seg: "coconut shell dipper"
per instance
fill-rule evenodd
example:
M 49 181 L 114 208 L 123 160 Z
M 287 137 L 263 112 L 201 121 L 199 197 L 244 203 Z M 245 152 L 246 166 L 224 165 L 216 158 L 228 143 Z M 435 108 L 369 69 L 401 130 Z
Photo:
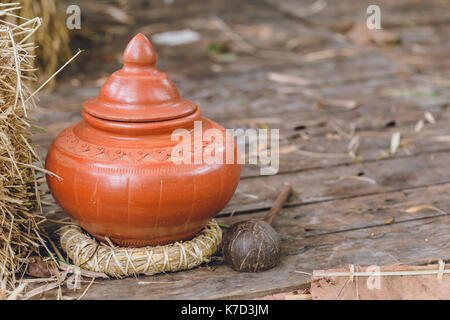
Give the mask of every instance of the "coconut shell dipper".
M 222 251 L 225 262 L 232 268 L 237 271 L 244 272 L 257 272 L 269 269 L 277 265 L 280 259 L 281 247 L 281 240 L 279 235 L 271 226 L 286 201 L 292 193 L 292 189 L 291 185 L 285 185 L 282 191 L 277 198 L 273 206 L 263 220 L 251 220 L 239 222 L 234 224 L 225 232 L 222 245 Z

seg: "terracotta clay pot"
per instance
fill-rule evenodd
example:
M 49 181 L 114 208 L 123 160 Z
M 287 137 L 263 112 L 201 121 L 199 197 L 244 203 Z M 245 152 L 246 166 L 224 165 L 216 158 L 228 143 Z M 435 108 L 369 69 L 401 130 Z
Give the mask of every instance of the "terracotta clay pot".
M 190 136 L 194 136 L 194 121 L 201 124 L 201 130 L 216 129 L 227 135 L 224 129 L 216 123 L 201 117 L 201 111 L 196 104 L 181 98 L 175 86 L 167 76 L 155 68 L 156 56 L 149 40 L 139 33 L 129 43 L 124 53 L 124 67 L 110 76 L 99 92 L 99 96 L 84 103 L 82 114 L 83 120 L 71 126 L 58 135 L 49 150 L 46 161 L 46 168 L 62 179 L 47 174 L 47 181 L 54 198 L 71 218 L 87 231 L 101 241 L 107 237 L 120 246 L 135 246 L 160 245 L 191 238 L 215 215 L 225 206 L 232 196 L 238 184 L 241 168 L 239 164 L 174 163 L 172 152 L 179 142 L 172 139 L 172 132 L 177 129 L 186 129 Z M 235 146 L 229 147 L 215 148 L 222 156 L 232 148 L 237 152 Z M 204 141 L 200 146 L 201 150 L 215 141 Z

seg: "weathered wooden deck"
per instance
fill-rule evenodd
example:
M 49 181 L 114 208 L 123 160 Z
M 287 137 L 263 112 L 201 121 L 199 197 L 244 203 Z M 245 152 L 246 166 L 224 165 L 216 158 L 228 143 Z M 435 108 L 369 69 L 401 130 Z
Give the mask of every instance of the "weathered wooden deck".
M 135 20 L 134 26 L 115 25 L 115 34 L 95 39 L 106 43 L 88 48 L 83 66 L 69 68 L 65 73 L 82 80 L 65 83 L 53 94 L 41 97 L 36 115 L 39 124 L 49 130 L 34 137 L 43 157 L 52 139 L 67 125 L 80 119 L 81 102 L 97 94 L 101 81 L 96 81 L 119 67 L 118 61 L 105 62 L 108 53 L 115 57 L 135 31 L 147 33 L 190 28 L 202 33 L 202 42 L 176 47 L 158 47 L 160 69 L 168 73 L 185 97 L 198 103 L 206 116 L 228 128 L 266 126 L 280 129 L 281 139 L 280 172 L 273 176 L 260 176 L 258 167 L 245 165 L 236 195 L 218 217 L 221 222 L 229 224 L 243 219 L 260 218 L 271 206 L 283 183 L 290 182 L 296 192 L 273 226 L 283 238 L 283 256 L 280 265 L 271 270 L 256 274 L 237 273 L 219 261 L 190 271 L 119 280 L 99 280 L 87 292 L 85 299 L 185 299 L 247 298 L 302 288 L 309 282 L 310 276 L 295 272 L 346 266 L 351 263 L 358 265 L 404 263 L 417 265 L 450 258 L 450 7 L 448 1 L 377 1 L 381 8 L 382 26 L 400 37 L 401 43 L 388 46 L 365 46 L 353 42 L 341 32 L 350 22 L 365 21 L 367 7 L 372 1 L 328 1 L 323 11 L 302 17 L 311 1 L 192 1 L 175 1 L 174 5 L 136 9 L 139 1 L 129 9 Z M 209 59 L 205 48 L 211 43 L 230 39 L 230 31 L 218 23 L 216 15 L 231 28 L 232 48 L 238 54 L 235 62 L 219 64 Z M 317 101 L 326 99 L 353 100 L 360 105 L 353 109 L 340 106 L 318 106 Z M 304 85 L 270 80 L 270 73 L 296 76 L 306 80 Z M 356 136 L 360 138 L 359 162 L 349 156 L 349 143 Z M 392 134 L 401 132 L 401 146 L 394 155 L 388 155 Z M 50 216 L 63 216 L 50 204 L 45 208 Z M 425 204 L 439 209 L 407 210 Z M 91 25 L 92 30 L 106 30 L 106 25 Z M 416 124 L 424 120 L 423 130 L 415 132 Z M 251 50 L 243 50 L 241 41 L 250 45 Z M 54 292 L 49 292 L 42 298 L 54 298 Z M 156 282 L 138 286 L 138 281 Z M 86 14 L 86 24 L 93 19 Z M 79 295 L 66 291 L 67 296 Z

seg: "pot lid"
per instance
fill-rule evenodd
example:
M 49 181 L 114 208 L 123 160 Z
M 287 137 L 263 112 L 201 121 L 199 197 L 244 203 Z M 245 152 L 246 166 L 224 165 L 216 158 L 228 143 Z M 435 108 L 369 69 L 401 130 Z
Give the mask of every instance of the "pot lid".
M 85 102 L 83 106 L 84 111 L 95 117 L 107 120 L 127 122 L 148 122 L 175 119 L 190 115 L 198 108 L 196 104 L 181 97 L 176 87 L 166 74 L 156 69 L 156 56 L 153 46 L 146 36 L 139 33 L 128 44 L 123 55 L 124 66 L 109 77 L 102 87 L 98 96 Z

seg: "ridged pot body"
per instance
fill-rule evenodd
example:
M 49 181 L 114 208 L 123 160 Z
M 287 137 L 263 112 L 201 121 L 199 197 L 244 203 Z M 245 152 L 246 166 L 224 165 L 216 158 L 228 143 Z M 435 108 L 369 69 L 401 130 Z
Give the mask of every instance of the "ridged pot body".
M 161 245 L 176 241 L 190 239 L 214 216 L 225 206 L 232 196 L 238 184 L 241 168 L 240 164 L 177 164 L 172 161 L 172 150 L 177 142 L 172 141 L 169 130 L 163 128 L 174 126 L 167 121 L 149 125 L 149 133 L 143 128 L 138 134 L 126 135 L 120 134 L 121 130 L 103 128 L 102 121 L 83 113 L 84 120 L 72 125 L 61 133 L 50 146 L 46 161 L 46 168 L 62 179 L 47 174 L 47 182 L 56 201 L 73 220 L 96 238 L 102 241 L 107 237 L 118 245 L 135 247 Z M 213 128 L 227 134 L 221 126 L 207 119 L 201 118 L 198 112 L 192 119 L 201 121 L 203 131 Z M 225 155 L 227 151 L 226 146 L 215 151 Z M 188 129 L 192 129 L 192 123 L 183 119 Z M 203 142 L 201 148 L 205 148 L 210 144 Z M 194 130 L 188 130 L 192 137 Z

